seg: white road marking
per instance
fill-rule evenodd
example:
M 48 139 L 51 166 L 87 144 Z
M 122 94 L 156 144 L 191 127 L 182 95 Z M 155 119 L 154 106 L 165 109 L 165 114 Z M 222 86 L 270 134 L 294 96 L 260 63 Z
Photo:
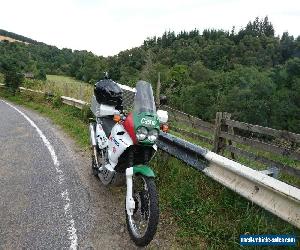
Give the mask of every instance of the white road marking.
M 37 126 L 28 116 L 18 109 L 12 105 L 2 100 L 5 103 L 9 106 L 14 109 L 20 114 L 29 122 L 31 126 L 35 128 L 35 129 L 39 135 L 50 153 L 52 159 L 57 173 L 58 173 L 59 184 L 63 184 L 64 178 L 63 172 L 60 168 L 60 164 L 59 162 L 56 154 L 53 147 L 49 141 L 43 133 Z M 68 219 L 68 230 L 67 228 L 69 239 L 71 242 L 70 249 L 77 249 L 78 247 L 78 238 L 76 233 L 75 222 L 72 216 L 72 210 L 68 190 L 66 189 L 65 191 L 61 193 L 61 195 L 65 202 L 64 210 L 66 218 Z

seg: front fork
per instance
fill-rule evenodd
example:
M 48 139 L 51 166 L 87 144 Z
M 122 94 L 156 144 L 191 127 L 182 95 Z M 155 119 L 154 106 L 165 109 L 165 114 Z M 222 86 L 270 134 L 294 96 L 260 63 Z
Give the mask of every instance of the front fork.
M 126 209 L 128 216 L 132 216 L 135 209 L 135 202 L 133 196 L 133 175 L 136 174 L 140 174 L 147 177 L 155 177 L 155 175 L 153 171 L 149 166 L 145 165 L 138 165 L 126 169 L 126 182 L 127 186 L 126 197 Z
M 132 216 L 135 208 L 135 202 L 133 198 L 133 167 L 131 167 L 126 169 L 126 182 L 127 186 L 126 197 L 126 209 L 128 216 Z

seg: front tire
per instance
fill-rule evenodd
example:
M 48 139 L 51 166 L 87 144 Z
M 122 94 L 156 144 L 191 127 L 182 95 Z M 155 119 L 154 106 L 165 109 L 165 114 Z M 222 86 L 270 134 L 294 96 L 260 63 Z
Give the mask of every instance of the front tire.
M 135 208 L 133 216 L 128 216 L 125 208 L 127 228 L 129 232 L 131 238 L 137 246 L 145 246 L 149 244 L 153 238 L 156 232 L 159 219 L 159 214 L 158 197 L 154 180 L 153 178 L 140 175 L 135 175 L 133 178 L 133 197 L 135 201 Z

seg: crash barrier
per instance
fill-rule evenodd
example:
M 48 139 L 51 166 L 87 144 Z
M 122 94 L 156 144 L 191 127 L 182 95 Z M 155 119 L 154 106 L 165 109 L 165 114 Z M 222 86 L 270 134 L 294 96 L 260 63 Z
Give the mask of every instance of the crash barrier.
M 286 131 L 274 129 L 270 128 L 238 121 L 231 119 L 231 114 L 224 112 L 217 112 L 214 124 L 210 123 L 190 115 L 167 106 L 161 106 L 161 108 L 168 111 L 170 119 L 174 124 L 170 129 L 189 138 L 191 138 L 210 144 L 213 152 L 220 154 L 224 154 L 225 150 L 229 152 L 232 159 L 237 159 L 237 156 L 244 157 L 264 165 L 270 168 L 277 169 L 287 174 L 300 177 L 300 168 L 298 168 L 284 164 L 271 158 L 269 153 L 279 156 L 288 157 L 289 161 L 293 161 L 293 165 L 300 166 L 300 135 Z M 180 128 L 180 125 L 186 128 L 188 127 L 192 128 L 193 132 Z M 203 133 L 203 131 L 206 135 L 199 134 L 198 131 Z
M 267 175 L 265 172 L 260 172 L 226 158 L 213 152 L 184 140 L 173 135 L 161 132 L 158 139 L 157 146 L 163 151 L 181 160 L 195 169 L 202 172 L 216 181 L 237 193 L 295 226 L 300 228 L 300 189 L 285 183 Z M 87 103 L 83 101 L 68 97 L 62 96 L 62 103 L 82 109 Z M 272 129 L 264 128 L 268 132 L 273 135 L 276 133 Z M 293 139 L 298 140 L 298 135 L 290 133 Z M 225 120 L 224 124 L 236 125 Z M 219 132 L 220 138 L 223 134 Z M 254 126 L 253 130 L 258 127 Z M 26 89 L 21 90 L 26 92 Z
M 197 170 L 202 172 L 216 181 L 237 193 L 295 226 L 300 228 L 300 189 L 287 184 L 271 177 L 265 174 L 250 168 L 226 158 L 206 149 L 191 143 L 172 135 L 161 132 L 157 144 L 160 149 L 190 165 Z
M 45 92 L 37 90 L 28 89 L 23 87 L 19 87 L 21 93 L 22 92 L 29 92 L 43 94 L 47 94 Z
M 89 105 L 89 103 L 79 100 L 69 97 L 63 96 L 61 96 L 61 99 L 63 103 L 67 105 L 76 107 L 77 108 L 82 109 L 85 107 L 83 106 Z

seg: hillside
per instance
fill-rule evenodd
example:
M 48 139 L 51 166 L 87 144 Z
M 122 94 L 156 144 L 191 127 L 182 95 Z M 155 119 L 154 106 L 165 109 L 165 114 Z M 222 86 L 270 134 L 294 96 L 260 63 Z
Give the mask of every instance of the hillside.
M 183 31 L 178 34 L 170 31 L 165 33 L 160 37 L 147 38 L 141 46 L 121 52 L 117 55 L 105 58 L 86 51 L 80 51 L 68 49 L 61 49 L 36 42 L 28 45 L 13 43 L 8 44 L 0 43 L 0 55 L 1 71 L 5 72 L 5 67 L 12 65 L 22 72 L 34 72 L 38 78 L 44 79 L 46 74 L 65 75 L 73 77 L 86 82 L 93 83 L 102 77 L 104 71 L 108 71 L 113 79 L 122 83 L 132 85 L 139 79 L 149 80 L 155 87 L 157 80 L 157 73 L 160 72 L 162 84 L 162 93 L 167 95 L 170 105 L 206 120 L 214 119 L 216 111 L 226 111 L 232 113 L 233 118 L 243 121 L 300 133 L 300 37 L 295 38 L 286 32 L 280 37 L 276 37 L 272 23 L 266 18 L 250 21 L 243 29 L 230 31 L 216 30 L 205 30 L 201 32 L 199 30 Z
M 9 37 L 0 35 L 0 41 L 16 42 L 19 42 L 27 44 L 29 43 L 25 42 L 24 42 L 17 40 L 14 39 Z
M 4 40 L 8 40 L 10 42 L 16 42 L 14 41 L 22 42 L 26 44 L 43 44 L 24 36 L 20 35 L 19 35 L 15 33 L 0 29 L 0 41 Z

